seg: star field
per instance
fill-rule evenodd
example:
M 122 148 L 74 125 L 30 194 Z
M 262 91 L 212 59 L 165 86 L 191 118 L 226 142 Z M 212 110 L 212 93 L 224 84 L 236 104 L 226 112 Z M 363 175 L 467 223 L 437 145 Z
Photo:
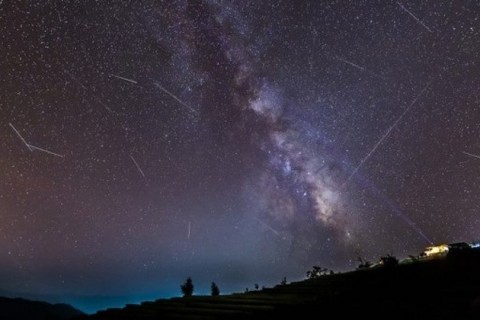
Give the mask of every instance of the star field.
M 401 257 L 420 251 L 431 243 L 478 240 L 480 224 L 480 95 L 480 5 L 472 1 L 221 1 L 0 1 L 0 293 L 36 295 L 71 303 L 89 311 L 113 305 L 179 294 L 179 284 L 191 275 L 199 292 L 207 292 L 211 281 L 217 282 L 222 292 L 241 291 L 255 283 L 273 285 L 283 278 L 300 279 L 313 264 L 337 270 L 356 267 L 358 255 L 373 260 L 389 252 Z

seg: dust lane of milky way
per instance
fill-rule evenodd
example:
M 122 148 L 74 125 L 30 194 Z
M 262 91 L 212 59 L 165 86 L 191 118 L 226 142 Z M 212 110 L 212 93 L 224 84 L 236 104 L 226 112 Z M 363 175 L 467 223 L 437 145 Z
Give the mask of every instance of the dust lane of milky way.
M 479 66 L 480 38 L 479 5 L 470 2 L 358 1 L 138 1 L 105 2 L 89 1 L 6 1 L 0 2 L 0 293 L 71 303 L 87 311 L 180 293 L 178 285 L 191 275 L 199 293 L 207 292 L 214 280 L 223 292 L 241 291 L 255 283 L 270 286 L 284 278 L 299 279 L 314 265 L 340 270 L 356 267 L 358 255 L 371 261 L 388 252 L 401 257 L 421 251 L 428 244 L 478 240 L 480 195 L 480 166 L 477 157 L 480 153 Z

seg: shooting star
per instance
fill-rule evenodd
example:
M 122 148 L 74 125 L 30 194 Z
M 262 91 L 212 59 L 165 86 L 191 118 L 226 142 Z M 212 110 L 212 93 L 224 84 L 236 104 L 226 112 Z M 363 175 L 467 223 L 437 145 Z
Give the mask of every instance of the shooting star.
M 98 103 L 104 107 L 108 112 L 116 116 L 117 116 L 119 115 L 120 114 L 114 111 L 104 103 L 100 99 L 93 95 L 92 94 L 93 99 Z
M 336 56 L 336 59 L 340 61 L 350 65 L 360 70 L 364 71 L 366 70 L 365 68 L 354 63 L 346 60 L 340 57 Z
M 9 123 L 9 125 L 14 131 L 21 140 L 26 147 L 31 151 L 33 151 L 32 146 L 26 142 L 26 141 L 16 128 L 14 127 L 12 123 Z
M 87 87 L 86 87 L 72 74 L 64 68 L 64 72 L 69 76 L 71 80 L 81 87 L 83 88 L 86 93 L 90 93 Z M 96 102 L 100 104 L 110 113 L 116 115 L 118 115 L 118 113 L 114 111 L 104 103 L 98 98 L 94 95 L 92 93 L 92 96 Z M 89 101 L 86 98 L 87 102 Z
M 109 75 L 116 78 L 117 78 L 121 80 L 123 80 L 127 82 L 129 82 L 134 84 L 138 84 L 138 82 L 134 80 L 130 79 L 120 76 L 112 74 Z
M 420 98 L 430 85 L 430 83 L 428 83 L 423 89 L 415 98 L 412 102 L 405 110 L 397 119 L 370 151 L 361 161 L 342 185 L 342 189 L 353 177 L 364 164 L 372 155 L 376 150 L 384 141 L 389 135 L 391 132 L 398 124 L 402 119 L 409 111 L 417 101 Z
M 480 159 L 480 155 L 478 155 L 470 153 L 463 151 L 462 153 L 469 156 L 479 159 Z
M 432 33 L 433 31 L 426 25 L 417 17 L 410 11 L 404 6 L 399 2 L 396 3 L 406 12 L 412 17 L 427 30 Z
M 362 71 L 362 72 L 366 72 L 376 77 L 386 80 L 385 77 L 384 77 L 369 70 L 364 67 L 363 67 L 352 62 L 344 59 L 338 56 L 335 56 L 336 60 L 343 62 L 349 65 Z
M 161 90 L 165 93 L 167 94 L 189 110 L 196 115 L 198 114 L 197 111 L 187 104 L 180 99 L 172 93 L 167 90 L 163 87 L 157 82 L 153 83 Z
M 28 143 L 19 132 L 13 125 L 12 123 L 9 123 L 9 125 L 14 131 L 21 140 L 26 147 L 32 152 L 36 150 L 39 151 L 52 155 L 59 157 L 63 157 L 65 156 L 48 150 L 35 146 Z
M 190 240 L 191 230 L 191 221 L 189 221 L 188 224 L 188 226 L 187 239 Z
M 280 233 L 269 225 L 260 219 L 256 217 L 254 219 L 256 220 L 265 227 L 274 233 L 275 235 L 280 237 Z
M 29 144 L 29 145 L 32 149 L 32 151 L 36 150 L 39 151 L 55 156 L 59 157 L 64 158 L 65 156 L 42 148 L 32 145 Z
M 146 178 L 144 173 L 143 171 L 137 162 L 131 154 L 130 157 L 134 163 L 136 167 L 140 173 L 143 177 L 144 178 Z

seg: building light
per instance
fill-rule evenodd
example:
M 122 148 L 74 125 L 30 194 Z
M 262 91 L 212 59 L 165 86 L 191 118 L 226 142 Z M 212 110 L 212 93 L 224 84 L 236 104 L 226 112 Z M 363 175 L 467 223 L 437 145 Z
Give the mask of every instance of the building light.
M 449 250 L 449 249 L 448 245 L 444 244 L 436 246 L 428 247 L 427 247 L 424 252 L 425 256 L 433 256 L 437 255 L 446 254 Z

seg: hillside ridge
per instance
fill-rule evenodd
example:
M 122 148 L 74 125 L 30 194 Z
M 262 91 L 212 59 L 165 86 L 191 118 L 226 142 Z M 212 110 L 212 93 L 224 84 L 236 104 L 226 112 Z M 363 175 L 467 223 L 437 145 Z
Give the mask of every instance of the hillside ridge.
M 291 283 L 257 291 L 213 297 L 205 296 L 196 296 L 185 298 L 162 299 L 137 305 L 128 305 L 121 309 L 108 309 L 80 319 L 90 320 L 139 319 L 145 320 L 156 319 L 202 319 L 206 320 L 223 319 L 261 319 L 279 316 L 291 316 L 299 319 L 310 318 L 312 314 L 331 315 L 341 317 L 365 315 L 372 319 L 478 319 L 480 315 L 480 249 L 467 251 L 423 260 L 418 260 L 394 266 L 383 266 L 330 275 L 324 275 L 317 278 Z

